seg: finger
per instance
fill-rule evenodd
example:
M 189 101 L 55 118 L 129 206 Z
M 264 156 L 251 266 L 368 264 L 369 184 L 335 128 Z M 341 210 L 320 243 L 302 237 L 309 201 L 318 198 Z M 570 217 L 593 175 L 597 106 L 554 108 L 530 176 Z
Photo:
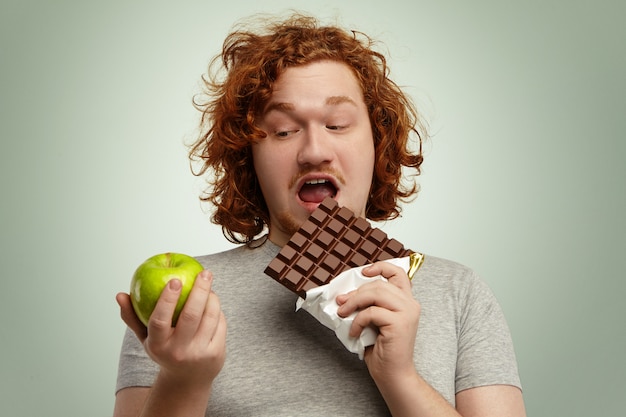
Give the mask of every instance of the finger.
M 212 345 L 220 345 L 223 339 L 225 343 L 226 331 L 226 320 L 222 311 L 219 297 L 212 291 L 207 301 L 207 305 L 202 318 L 202 322 L 198 331 L 201 337 L 201 341 L 205 346 Z
M 335 299 L 336 303 L 340 306 L 344 304 L 358 289 L 359 288 L 357 288 L 346 293 L 337 295 L 337 297 Z M 362 285 L 366 285 L 368 284 L 364 284 Z
M 357 310 L 361 310 L 371 306 L 377 306 L 389 309 L 395 311 L 401 308 L 401 300 L 405 297 L 405 293 L 399 288 L 389 283 L 378 280 L 373 282 L 363 285 L 356 290 L 340 298 L 337 312 L 340 316 L 345 317 Z
M 363 269 L 362 272 L 364 276 L 372 277 L 380 275 L 387 279 L 392 284 L 404 290 L 410 290 L 411 286 L 411 281 L 408 277 L 407 273 L 400 267 L 390 263 L 389 262 L 379 261 Z
M 336 302 L 339 306 L 343 305 L 348 299 L 350 296 L 350 294 L 348 293 L 346 294 L 341 294 L 337 296 L 335 300 Z
M 204 314 L 211 289 L 212 279 L 212 275 L 208 270 L 203 270 L 198 274 L 191 290 L 178 319 L 175 330 L 176 335 L 183 340 L 191 340 L 197 332 Z
M 131 300 L 129 294 L 123 293 L 118 293 L 116 296 L 116 300 L 120 308 L 120 315 L 122 319 L 129 328 L 135 333 L 139 340 L 143 343 L 143 342 L 147 336 L 147 329 L 139 319 L 136 314 L 132 306 Z
M 352 337 L 358 337 L 366 327 L 373 327 L 379 329 L 394 323 L 393 314 L 389 309 L 373 306 L 359 312 L 355 317 L 352 323 L 349 334 Z
M 201 343 L 208 345 L 216 335 L 216 333 L 220 324 L 220 320 L 223 315 L 221 310 L 221 306 L 219 298 L 215 293 L 211 291 L 208 298 L 200 326 L 198 332 L 201 336 Z
M 215 342 L 220 345 L 224 345 L 225 347 L 227 332 L 227 326 L 226 319 L 224 313 L 220 311 L 220 315 L 219 319 L 218 326 L 215 333 L 213 338 L 213 342 Z
M 176 279 L 172 279 L 167 284 L 162 292 L 152 313 L 149 319 L 148 326 L 148 333 L 151 339 L 156 343 L 164 343 L 172 331 L 172 318 L 179 298 L 181 293 L 182 284 L 180 280 Z
M 220 367 L 223 366 L 226 353 L 226 341 L 227 329 L 226 320 L 224 314 L 220 311 L 215 330 L 212 337 L 205 346 L 207 347 L 207 351 L 214 363 L 221 364 Z

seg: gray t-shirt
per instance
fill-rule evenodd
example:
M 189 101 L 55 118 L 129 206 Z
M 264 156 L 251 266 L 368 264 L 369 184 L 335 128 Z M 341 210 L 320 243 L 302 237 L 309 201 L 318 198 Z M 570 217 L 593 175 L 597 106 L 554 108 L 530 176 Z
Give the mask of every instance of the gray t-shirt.
M 256 249 L 243 246 L 221 253 L 199 257 L 199 261 L 214 274 L 213 289 L 219 297 L 228 325 L 226 364 L 214 382 L 206 416 L 322 416 L 389 415 L 387 408 L 367 370 L 365 363 L 355 354 L 348 352 L 334 334 L 305 311 L 294 312 L 297 296 L 262 272 L 278 252 L 280 248 L 268 241 Z M 456 263 L 426 255 L 426 260 L 413 279 L 413 293 L 422 306 L 414 354 L 416 370 L 453 406 L 456 392 L 473 387 L 496 384 L 520 386 L 515 356 L 508 328 L 500 307 L 489 288 L 469 269 Z M 120 357 L 117 390 L 132 386 L 151 386 L 158 370 L 132 332 L 127 330 Z

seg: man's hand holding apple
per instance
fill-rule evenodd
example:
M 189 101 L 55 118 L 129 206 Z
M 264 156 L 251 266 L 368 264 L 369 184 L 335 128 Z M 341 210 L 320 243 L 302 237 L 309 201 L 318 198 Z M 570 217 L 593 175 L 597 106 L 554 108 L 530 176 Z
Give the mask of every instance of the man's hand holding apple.
M 204 385 L 208 388 L 223 366 L 225 357 L 226 321 L 221 309 L 219 298 L 211 289 L 213 276 L 208 270 L 201 270 L 192 282 L 191 289 L 185 287 L 184 276 L 166 281 L 145 327 L 136 313 L 130 295 L 125 293 L 118 294 L 116 298 L 121 310 L 121 318 L 134 332 L 143 344 L 148 354 L 161 368 L 159 377 L 187 386 L 193 384 L 197 387 Z M 179 298 L 184 295 L 188 296 L 180 311 Z

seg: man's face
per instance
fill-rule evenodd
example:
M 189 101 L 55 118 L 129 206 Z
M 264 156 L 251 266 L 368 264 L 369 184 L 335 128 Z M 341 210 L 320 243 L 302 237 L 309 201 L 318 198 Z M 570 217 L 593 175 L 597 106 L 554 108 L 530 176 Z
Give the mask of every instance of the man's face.
M 288 68 L 276 81 L 272 95 L 262 114 L 258 125 L 268 136 L 252 146 L 252 151 L 255 170 L 270 213 L 269 239 L 280 246 L 284 245 L 325 197 L 330 196 L 359 215 L 364 216 L 373 174 L 374 148 L 371 126 L 362 91 L 354 75 L 347 65 L 332 61 L 322 61 L 303 66 Z

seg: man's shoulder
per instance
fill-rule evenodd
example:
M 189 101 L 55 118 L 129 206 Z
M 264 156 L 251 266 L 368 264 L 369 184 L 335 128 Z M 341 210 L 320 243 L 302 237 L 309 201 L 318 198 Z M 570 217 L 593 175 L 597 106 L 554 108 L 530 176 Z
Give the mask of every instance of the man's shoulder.
M 456 293 L 459 292 L 463 293 L 474 288 L 479 287 L 484 284 L 478 274 L 470 267 L 462 263 L 441 257 L 426 254 L 424 262 L 422 266 L 415 275 L 413 280 L 414 286 L 423 289 L 421 290 L 430 289 L 437 291 L 452 292 Z
M 206 269 L 212 269 L 224 267 L 231 268 L 239 266 L 260 265 L 264 267 L 270 262 L 272 258 L 278 254 L 279 248 L 268 240 L 263 241 L 256 241 L 251 244 L 235 246 L 235 247 L 221 251 L 195 257 Z
M 473 269 L 466 265 L 452 260 L 427 254 L 424 257 L 424 262 L 420 270 L 425 273 L 439 275 L 445 275 L 447 276 L 451 275 L 460 277 L 465 276 L 470 276 L 474 275 Z

